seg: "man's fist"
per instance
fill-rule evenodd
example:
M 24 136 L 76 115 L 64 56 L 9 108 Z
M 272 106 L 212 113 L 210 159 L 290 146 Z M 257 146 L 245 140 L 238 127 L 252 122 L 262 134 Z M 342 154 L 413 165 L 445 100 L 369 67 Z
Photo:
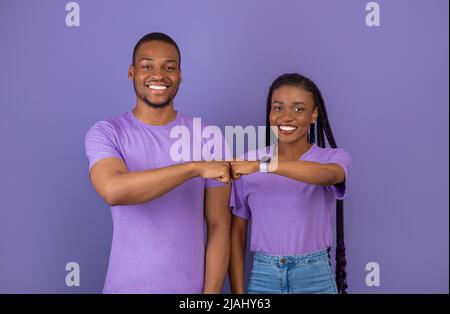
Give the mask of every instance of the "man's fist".
M 228 183 L 230 182 L 230 164 L 226 161 L 204 161 L 197 164 L 199 171 L 200 176 L 206 179 L 215 179 L 219 181 L 219 182 Z

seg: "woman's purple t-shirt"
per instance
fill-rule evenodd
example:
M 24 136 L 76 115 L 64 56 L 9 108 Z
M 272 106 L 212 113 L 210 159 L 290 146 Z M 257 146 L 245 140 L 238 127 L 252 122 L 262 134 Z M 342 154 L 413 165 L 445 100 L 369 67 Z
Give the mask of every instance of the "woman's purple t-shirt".
M 259 172 L 244 176 L 234 182 L 234 203 L 233 214 L 247 220 L 251 218 L 251 241 L 250 250 L 256 252 L 261 252 L 273 255 L 296 255 L 318 251 L 328 247 L 332 246 L 331 213 L 337 199 L 343 199 L 346 193 L 346 186 L 348 182 L 348 174 L 352 164 L 352 159 L 348 152 L 342 149 L 322 148 L 314 144 L 301 156 L 299 160 L 323 163 L 337 163 L 344 169 L 346 176 L 345 183 L 332 186 L 311 185 L 282 176 L 268 173 Z M 259 151 L 258 158 L 265 154 Z
M 205 251 L 204 230 L 204 194 L 205 188 L 224 185 L 216 181 L 196 177 L 185 182 L 159 198 L 143 204 L 111 207 L 113 222 L 113 238 L 107 275 L 103 293 L 201 293 L 203 288 Z M 89 169 L 100 159 L 114 157 L 122 159 L 130 172 L 163 167 L 178 163 L 173 161 L 170 155 L 171 146 L 178 139 L 170 137 L 171 129 L 176 126 L 185 126 L 193 134 L 193 118 L 178 112 L 175 120 L 165 125 L 155 126 L 143 123 L 131 111 L 113 118 L 95 123 L 88 132 L 85 139 L 86 153 L 89 160 Z M 190 149 L 192 156 L 192 145 Z

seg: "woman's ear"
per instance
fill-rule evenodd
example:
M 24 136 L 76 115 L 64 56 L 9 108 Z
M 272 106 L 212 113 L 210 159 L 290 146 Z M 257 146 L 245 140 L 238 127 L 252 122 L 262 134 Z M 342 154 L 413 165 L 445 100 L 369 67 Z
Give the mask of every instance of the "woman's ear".
M 313 110 L 312 118 L 311 119 L 311 123 L 315 123 L 317 121 L 318 113 L 318 108 L 316 105 Z

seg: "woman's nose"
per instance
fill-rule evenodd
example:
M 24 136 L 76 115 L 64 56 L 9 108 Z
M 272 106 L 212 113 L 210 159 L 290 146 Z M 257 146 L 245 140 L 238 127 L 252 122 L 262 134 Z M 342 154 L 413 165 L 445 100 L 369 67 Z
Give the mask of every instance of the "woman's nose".
M 284 112 L 282 116 L 279 120 L 282 122 L 286 123 L 294 121 L 294 118 L 291 112 L 287 111 L 288 112 Z

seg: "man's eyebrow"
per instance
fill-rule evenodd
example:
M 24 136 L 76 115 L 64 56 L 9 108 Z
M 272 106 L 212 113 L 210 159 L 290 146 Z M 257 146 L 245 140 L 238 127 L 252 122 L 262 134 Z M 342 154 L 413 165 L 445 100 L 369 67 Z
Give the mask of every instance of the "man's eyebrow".
M 143 57 L 138 61 L 153 61 L 155 60 L 149 57 Z M 167 63 L 177 63 L 177 60 L 169 59 L 168 59 L 163 62 Z

